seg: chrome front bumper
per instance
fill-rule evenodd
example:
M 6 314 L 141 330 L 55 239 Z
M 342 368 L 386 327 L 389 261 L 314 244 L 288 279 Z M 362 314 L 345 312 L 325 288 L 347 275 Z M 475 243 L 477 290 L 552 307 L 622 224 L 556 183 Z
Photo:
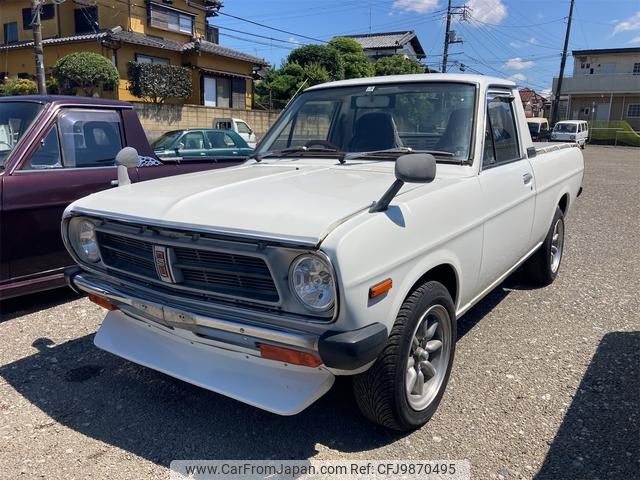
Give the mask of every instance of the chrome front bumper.
M 292 347 L 314 353 L 318 352 L 319 335 L 300 331 L 284 330 L 204 315 L 165 305 L 159 296 L 155 298 L 136 296 L 118 285 L 91 274 L 83 273 L 68 276 L 68 282 L 74 289 L 107 299 L 124 313 L 136 319 L 153 322 L 170 329 L 181 329 L 193 332 L 202 338 L 224 343 L 227 348 L 244 352 L 254 350 L 250 353 L 259 354 L 258 344 L 265 343 Z
M 357 373 L 372 363 L 386 345 L 388 334 L 386 327 L 378 322 L 356 330 L 346 331 L 326 330 L 327 325 L 306 323 L 298 328 L 292 326 L 296 321 L 282 319 L 282 326 L 272 323 L 280 317 L 264 313 L 264 319 L 254 312 L 243 314 L 230 308 L 226 309 L 200 302 L 194 309 L 181 305 L 181 298 L 168 296 L 150 289 L 136 289 L 76 268 L 65 273 L 69 285 L 74 289 L 106 299 L 128 317 L 157 326 L 172 334 L 200 343 L 251 356 L 260 357 L 260 345 L 273 345 L 310 353 L 319 357 L 324 367 L 336 374 L 346 375 Z M 197 308 L 210 307 L 205 313 Z M 220 312 L 220 315 L 207 312 Z

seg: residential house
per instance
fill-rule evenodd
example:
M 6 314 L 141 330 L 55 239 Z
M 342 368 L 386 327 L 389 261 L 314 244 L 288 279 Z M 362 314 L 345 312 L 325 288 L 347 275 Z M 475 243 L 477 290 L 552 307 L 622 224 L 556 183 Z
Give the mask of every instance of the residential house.
M 520 98 L 527 118 L 536 117 L 545 117 L 546 111 L 547 99 L 533 90 L 528 88 L 523 88 L 519 90 Z
M 636 131 L 640 131 L 640 47 L 584 50 L 576 50 L 572 52 L 574 63 L 573 75 L 563 79 L 561 94 L 564 105 L 560 106 L 561 118 L 610 121 L 615 120 L 626 120 Z M 557 89 L 558 78 L 555 78 L 553 86 L 554 95 Z
M 351 35 L 346 36 L 355 40 L 361 44 L 367 57 L 374 60 L 381 57 L 399 54 L 417 60 L 425 59 L 426 55 L 425 52 L 415 32 L 416 31 L 402 31 L 398 32 L 387 32 Z
M 120 82 L 116 89 L 101 92 L 101 96 L 131 101 L 139 100 L 127 91 L 127 66 L 129 62 L 162 63 L 185 66 L 191 69 L 193 81 L 193 95 L 184 103 L 231 108 L 248 109 L 252 106 L 253 74 L 267 63 L 263 59 L 219 45 L 217 30 L 208 24 L 207 20 L 221 3 L 215 0 L 67 0 L 59 4 L 46 1 L 41 12 L 45 70 L 47 76 L 58 59 L 72 52 L 83 51 L 96 52 L 110 59 L 120 72 Z M 30 6 L 23 0 L 0 0 L 0 79 L 15 77 L 33 77 L 35 72 Z

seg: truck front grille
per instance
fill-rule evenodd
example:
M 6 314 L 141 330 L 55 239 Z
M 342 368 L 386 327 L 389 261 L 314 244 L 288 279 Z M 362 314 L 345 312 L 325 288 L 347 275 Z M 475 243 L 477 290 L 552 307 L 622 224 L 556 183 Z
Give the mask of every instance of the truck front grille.
M 262 302 L 275 303 L 279 302 L 279 294 L 269 269 L 264 259 L 260 257 L 193 247 L 164 245 L 160 239 L 151 241 L 98 230 L 97 235 L 103 262 L 108 267 L 124 274 L 128 273 L 155 281 L 164 280 L 158 274 L 154 258 L 154 246 L 161 246 L 172 250 L 168 256 L 169 266 L 175 274 L 176 282 L 170 282 L 204 294 L 216 294 L 236 298 Z

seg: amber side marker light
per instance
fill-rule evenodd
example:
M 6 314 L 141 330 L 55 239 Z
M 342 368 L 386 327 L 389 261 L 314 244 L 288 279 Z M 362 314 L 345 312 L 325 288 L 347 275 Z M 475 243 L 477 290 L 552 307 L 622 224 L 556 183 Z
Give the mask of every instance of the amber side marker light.
M 393 279 L 389 278 L 369 288 L 369 298 L 371 299 L 379 296 L 385 293 L 391 289 L 393 284 L 392 280 Z
M 262 358 L 279 361 L 291 364 L 313 367 L 317 367 L 321 365 L 322 361 L 317 355 L 310 353 L 273 345 L 261 344 L 259 347 Z
M 88 294 L 88 299 L 92 302 L 110 311 L 116 310 L 119 308 L 104 298 L 93 294 Z

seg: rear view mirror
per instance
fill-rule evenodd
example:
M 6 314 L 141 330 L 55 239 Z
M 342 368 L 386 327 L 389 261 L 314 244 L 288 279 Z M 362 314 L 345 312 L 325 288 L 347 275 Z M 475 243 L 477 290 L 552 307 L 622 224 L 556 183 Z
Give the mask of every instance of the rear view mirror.
M 428 183 L 434 181 L 436 174 L 436 161 L 434 156 L 429 154 L 409 154 L 400 156 L 396 161 L 395 168 L 395 175 L 397 179 L 405 183 Z
M 364 96 L 360 96 L 354 98 L 355 107 L 360 108 L 387 108 L 391 106 L 391 100 L 389 96 L 385 95 L 368 95 Z

